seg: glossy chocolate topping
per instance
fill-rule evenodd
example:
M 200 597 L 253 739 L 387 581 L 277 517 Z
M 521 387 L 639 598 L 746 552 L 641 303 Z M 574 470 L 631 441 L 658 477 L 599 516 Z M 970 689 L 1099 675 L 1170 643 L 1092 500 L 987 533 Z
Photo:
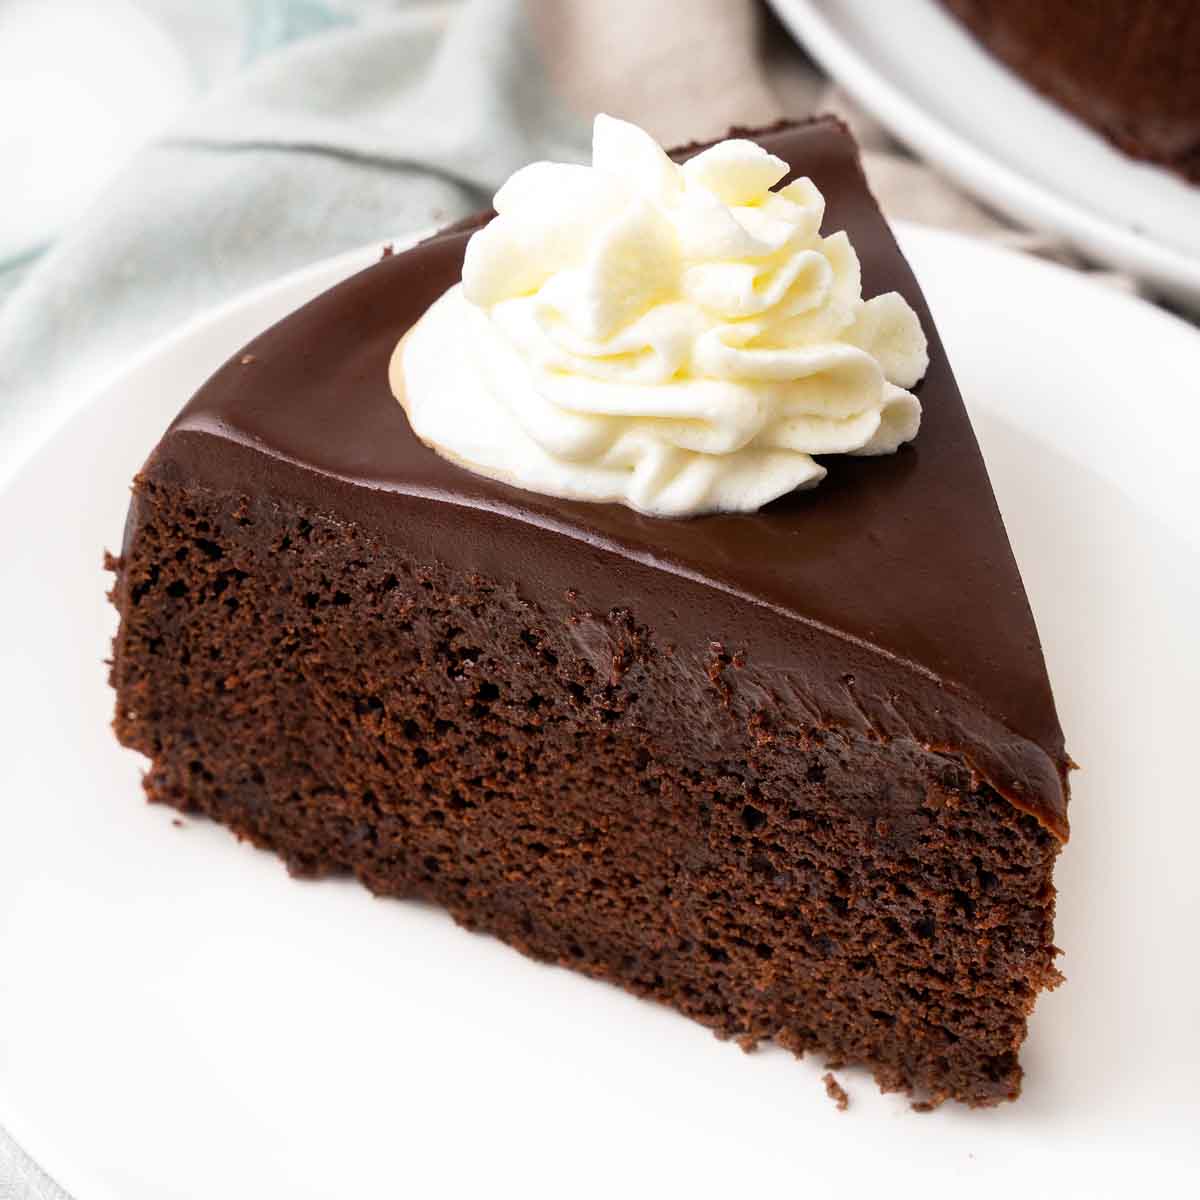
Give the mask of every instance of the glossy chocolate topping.
M 916 443 L 883 458 L 828 457 L 829 476 L 816 490 L 783 498 L 757 514 L 657 520 L 621 506 L 559 500 L 479 477 L 445 460 L 416 440 L 388 386 L 387 363 L 396 341 L 434 299 L 459 278 L 470 221 L 383 261 L 343 283 L 268 331 L 222 367 L 183 410 L 147 467 L 149 473 L 274 495 L 352 521 L 455 568 L 517 581 L 522 597 L 555 614 L 571 603 L 599 612 L 621 605 L 658 636 L 698 655 L 716 639 L 745 651 L 744 702 L 797 708 L 813 723 L 904 737 L 961 755 L 990 785 L 1061 837 L 1066 837 L 1066 757 L 1036 630 L 971 427 L 927 306 L 862 177 L 854 142 L 839 122 L 825 119 L 754 134 L 764 146 L 813 179 L 828 200 L 824 231 L 847 230 L 862 262 L 864 296 L 896 289 L 915 307 L 930 341 L 931 368 L 917 390 L 925 411 Z

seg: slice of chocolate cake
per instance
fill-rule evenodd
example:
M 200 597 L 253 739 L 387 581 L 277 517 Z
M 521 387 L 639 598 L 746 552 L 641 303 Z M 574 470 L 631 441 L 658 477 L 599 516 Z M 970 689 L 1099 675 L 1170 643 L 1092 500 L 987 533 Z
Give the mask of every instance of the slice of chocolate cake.
M 1130 156 L 1164 166 L 1191 183 L 1200 184 L 1200 5 L 1194 0 L 1095 0 L 1084 3 L 1053 3 L 1046 0 L 942 0 L 945 5 L 988 50 L 1047 97 L 1063 106 Z
M 609 220 L 603 254 L 586 258 L 564 234 L 552 253 L 519 238 L 554 219 L 505 225 L 507 206 L 539 203 L 539 174 L 521 173 L 502 197 L 503 236 L 472 244 L 467 292 L 496 300 L 477 327 L 444 323 L 470 239 L 491 213 L 380 262 L 311 303 L 234 355 L 184 408 L 137 478 L 113 597 L 121 617 L 112 666 L 118 738 L 152 760 L 144 783 L 150 799 L 211 816 L 308 876 L 347 870 L 380 895 L 426 898 L 530 955 L 612 981 L 750 1045 L 760 1038 L 872 1068 L 882 1086 L 981 1106 L 1018 1095 L 1026 1020 L 1041 989 L 1055 985 L 1052 865 L 1067 832 L 1066 756 L 1034 623 L 967 416 L 922 294 L 866 186 L 850 134 L 834 119 L 747 134 L 784 162 L 724 142 L 677 180 L 656 159 L 642 164 L 675 199 L 637 198 Z M 568 359 L 546 359 L 555 436 L 531 483 L 521 474 L 533 451 L 508 451 L 459 418 L 438 444 L 437 379 L 470 388 L 465 366 L 501 324 L 578 356 L 583 335 L 616 346 L 622 393 L 598 369 L 577 387 Z M 631 350 L 629 298 L 653 294 L 655 332 Z M 774 287 L 785 309 L 773 333 L 758 315 Z M 395 351 L 397 390 L 435 450 L 418 438 L 388 382 Z M 582 174 L 577 201 L 585 211 L 608 203 Z M 675 411 L 681 384 L 716 416 Z M 718 245 L 721 271 L 695 261 L 699 245 Z M 819 393 L 792 386 L 821 359 Z M 697 314 L 735 308 L 717 335 Z M 721 443 L 731 411 L 754 426 Z M 723 270 L 741 253 L 771 268 Z M 850 402 L 851 382 L 874 397 L 868 410 Z M 507 358 L 486 379 L 506 387 Z

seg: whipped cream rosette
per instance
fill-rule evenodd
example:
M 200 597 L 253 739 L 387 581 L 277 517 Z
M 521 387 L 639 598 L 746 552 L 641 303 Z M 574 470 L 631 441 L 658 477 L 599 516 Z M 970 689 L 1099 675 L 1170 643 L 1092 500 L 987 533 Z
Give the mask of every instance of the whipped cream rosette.
M 863 300 L 858 259 L 845 233 L 821 236 L 824 198 L 807 177 L 775 190 L 790 167 L 749 140 L 726 140 L 677 165 L 642 129 L 601 115 L 595 121 L 592 166 L 539 162 L 517 171 L 495 196 L 496 217 L 469 240 L 461 282 L 437 300 L 396 349 L 391 381 L 417 435 L 444 456 L 485 475 L 558 497 L 624 504 L 659 517 L 753 510 L 794 489 L 813 486 L 826 474 L 813 455 L 891 453 L 918 434 L 921 404 L 910 392 L 928 365 L 925 337 L 914 311 L 896 292 Z

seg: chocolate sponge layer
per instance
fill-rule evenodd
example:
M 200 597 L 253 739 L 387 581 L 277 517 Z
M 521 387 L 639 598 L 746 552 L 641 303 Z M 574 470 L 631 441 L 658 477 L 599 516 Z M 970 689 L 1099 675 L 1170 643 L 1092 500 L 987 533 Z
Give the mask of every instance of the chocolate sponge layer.
M 112 669 L 120 741 L 152 759 L 145 786 L 151 800 L 206 814 L 283 857 L 296 875 L 352 872 L 378 895 L 427 898 L 446 907 L 462 925 L 494 934 L 528 955 L 570 967 L 663 1002 L 743 1045 L 768 1037 L 797 1052 L 870 1065 L 882 1086 L 984 1106 L 1017 1095 L 1022 1077 L 1017 1055 L 1038 990 L 1055 984 L 1051 869 L 1060 843 L 1036 820 L 997 795 L 955 754 L 928 750 L 911 737 L 881 737 L 824 726 L 806 715 L 801 695 L 786 706 L 764 702 L 766 675 L 734 627 L 702 644 L 682 645 L 642 622 L 637 603 L 597 610 L 568 590 L 554 606 L 528 603 L 516 581 L 459 572 L 391 546 L 365 528 L 277 499 L 145 476 L 138 481 L 114 596 L 123 618 Z

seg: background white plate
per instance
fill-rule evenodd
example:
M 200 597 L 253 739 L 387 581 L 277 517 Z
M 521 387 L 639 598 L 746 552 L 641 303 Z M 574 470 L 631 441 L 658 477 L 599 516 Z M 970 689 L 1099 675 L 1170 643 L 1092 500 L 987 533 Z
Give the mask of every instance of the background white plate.
M 1193 772 L 1200 580 L 1200 539 L 1194 526 L 1200 413 L 1179 382 L 1200 376 L 1200 335 L 1180 321 L 1058 268 L 948 235 L 910 228 L 901 232 L 956 362 L 1040 625 L 1077 774 L 1072 840 L 1061 861 L 1058 936 L 1069 984 L 1040 1001 L 1025 1052 L 1026 1094 L 1018 1104 L 975 1114 L 952 1105 L 924 1117 L 850 1070 L 851 1113 L 838 1114 L 822 1092 L 820 1064 L 770 1050 L 748 1058 L 676 1015 L 460 931 L 432 907 L 375 900 L 350 882 L 295 883 L 274 858 L 238 844 L 220 828 L 141 803 L 138 758 L 114 745 L 103 665 L 114 621 L 105 601 L 100 549 L 119 547 L 129 480 L 171 416 L 212 368 L 268 322 L 376 255 L 368 250 L 317 266 L 217 312 L 155 350 L 53 437 L 0 494 L 0 731 L 0 1122 L 80 1200 L 509 1194 L 557 1196 L 907 1194 L 1008 1197 L 1031 1182 L 1072 1195 L 1125 1195 L 1150 1180 L 1196 1178 L 1200 885 L 1194 858 L 1200 824 Z
M 774 8 L 804 46 L 865 108 L 900 138 L 982 200 L 1026 225 L 1060 235 L 1090 257 L 1140 277 L 1168 296 L 1200 313 L 1200 187 L 1188 185 L 1163 169 L 1134 161 L 1035 91 L 993 57 L 935 0 L 770 0 Z

